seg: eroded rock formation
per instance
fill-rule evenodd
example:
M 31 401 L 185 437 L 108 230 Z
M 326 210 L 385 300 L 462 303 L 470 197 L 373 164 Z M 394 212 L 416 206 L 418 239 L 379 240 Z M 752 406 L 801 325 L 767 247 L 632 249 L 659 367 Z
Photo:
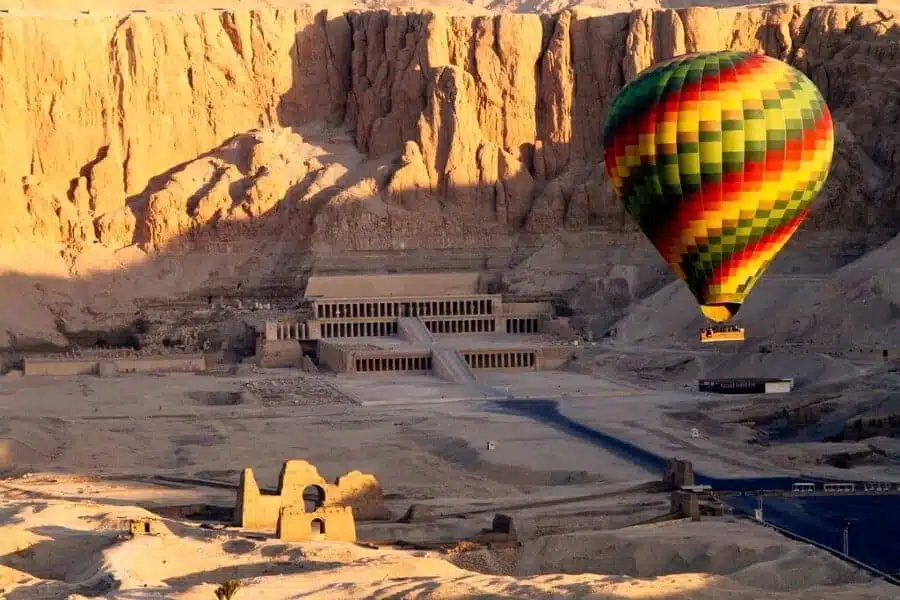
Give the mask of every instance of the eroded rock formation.
M 778 5 L 736 9 L 639 10 L 629 14 L 594 16 L 569 11 L 553 16 L 523 15 L 465 17 L 379 12 L 337 14 L 276 10 L 215 11 L 196 14 L 132 14 L 124 18 L 48 18 L 7 15 L 0 18 L 0 131 L 4 160 L 0 166 L 0 190 L 6 206 L 0 217 L 0 238 L 67 246 L 72 253 L 96 241 L 113 248 L 138 243 L 152 248 L 270 226 L 303 242 L 358 248 L 502 244 L 503 234 L 602 225 L 614 229 L 628 227 L 605 178 L 599 141 L 602 121 L 611 98 L 629 78 L 655 61 L 686 52 L 726 48 L 762 52 L 797 64 L 821 87 L 839 124 L 835 170 L 809 227 L 893 225 L 900 221 L 899 129 L 900 35 L 894 9 L 871 5 L 800 6 Z M 361 155 L 336 149 L 328 157 L 291 152 L 309 136 L 295 127 L 318 121 L 317 138 L 339 142 L 347 127 Z

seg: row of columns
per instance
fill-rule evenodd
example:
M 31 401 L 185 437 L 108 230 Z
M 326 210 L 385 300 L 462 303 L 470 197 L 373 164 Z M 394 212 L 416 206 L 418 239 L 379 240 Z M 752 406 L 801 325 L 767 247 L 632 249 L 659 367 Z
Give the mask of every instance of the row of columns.
M 514 318 L 506 317 L 506 332 L 509 334 L 535 334 L 539 333 L 539 319 L 531 317 L 527 318 Z
M 395 357 L 373 358 L 359 358 L 355 359 L 355 370 L 358 372 L 393 372 L 430 371 L 432 367 L 432 360 L 430 356 L 424 356 L 420 357 Z
M 397 322 L 326 323 L 321 323 L 321 337 L 326 338 L 357 337 L 385 337 L 397 334 Z M 440 334 L 492 333 L 496 331 L 496 322 L 494 318 L 486 319 L 454 319 L 442 320 L 432 319 L 423 321 L 431 333 Z M 505 327 L 507 334 L 539 334 L 540 322 L 538 318 L 507 318 Z M 279 325 L 279 339 L 307 339 L 306 324 Z
M 452 333 L 475 333 L 496 332 L 496 323 L 494 318 L 488 319 L 456 320 L 428 320 L 424 321 L 427 328 L 433 333 L 441 334 Z
M 504 352 L 502 353 L 480 353 L 464 354 L 464 358 L 471 368 L 476 369 L 522 368 L 534 368 L 536 363 L 536 356 L 534 352 Z
M 320 324 L 321 329 L 320 334 L 322 338 L 367 337 L 385 337 L 397 334 L 397 321 L 385 321 L 381 322 L 332 323 L 324 322 Z M 496 322 L 494 318 L 478 318 L 474 319 L 428 319 L 423 322 L 431 333 L 442 334 L 492 333 L 496 331 Z M 293 323 L 275 323 L 276 340 L 307 340 L 310 336 L 308 324 L 303 321 Z M 519 318 L 506 317 L 506 334 L 538 334 L 540 325 L 539 319 L 531 317 Z
M 397 333 L 397 322 L 358 322 L 354 323 L 321 323 L 321 337 L 326 338 L 361 337 L 388 337 Z
M 453 316 L 490 315 L 494 314 L 493 299 L 486 298 L 471 300 L 447 300 L 425 301 L 393 302 L 326 303 L 316 304 L 316 318 L 321 319 L 397 317 L 432 316 Z
M 283 340 L 288 339 L 293 340 L 300 340 L 309 339 L 308 332 L 308 328 L 306 323 L 276 323 L 276 340 Z

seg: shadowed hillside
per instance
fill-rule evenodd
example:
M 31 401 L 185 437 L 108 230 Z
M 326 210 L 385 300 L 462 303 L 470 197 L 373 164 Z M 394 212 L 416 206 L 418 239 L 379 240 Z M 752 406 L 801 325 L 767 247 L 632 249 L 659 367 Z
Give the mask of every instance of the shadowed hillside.
M 626 81 L 651 63 L 685 52 L 723 48 L 761 51 L 792 62 L 811 76 L 826 96 L 837 123 L 837 150 L 832 175 L 803 230 L 843 247 L 848 239 L 865 251 L 894 235 L 898 224 L 895 123 L 899 35 L 892 10 L 885 7 L 842 5 L 807 9 L 789 4 L 721 10 L 698 8 L 593 16 L 571 10 L 554 15 L 451 16 L 428 14 L 243 10 L 48 19 L 12 13 L 1 17 L 0 117 L 9 159 L 0 166 L 0 188 L 8 202 L 0 224 L 3 268 L 22 274 L 5 280 L 0 325 L 16 339 L 59 340 L 57 322 L 72 330 L 134 319 L 134 299 L 177 295 L 233 279 L 252 285 L 295 280 L 316 261 L 353 263 L 353 252 L 467 249 L 477 258 L 496 248 L 523 272 L 507 276 L 511 290 L 553 267 L 537 263 L 562 240 L 577 240 L 584 250 L 577 276 L 558 273 L 530 286 L 563 294 L 589 313 L 604 313 L 594 324 L 598 333 L 612 325 L 634 300 L 666 292 L 667 277 L 614 198 L 600 158 L 599 132 L 608 102 Z M 796 271 L 825 273 L 846 261 L 788 247 Z M 815 334 L 814 327 L 794 315 L 769 324 L 787 336 Z M 548 242 L 533 260 L 521 260 Z M 586 298 L 584 282 L 597 292 Z M 745 311 L 753 316 L 753 296 Z

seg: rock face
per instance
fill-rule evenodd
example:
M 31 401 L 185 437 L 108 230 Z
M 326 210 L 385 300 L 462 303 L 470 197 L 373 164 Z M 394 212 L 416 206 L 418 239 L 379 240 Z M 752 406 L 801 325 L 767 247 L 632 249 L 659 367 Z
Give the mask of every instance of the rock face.
M 793 4 L 735 9 L 640 10 L 629 14 L 590 16 L 569 11 L 553 16 L 523 15 L 464 17 L 378 12 L 338 14 L 277 10 L 216 11 L 193 14 L 132 14 L 124 18 L 48 18 L 5 15 L 0 18 L 0 192 L 5 204 L 0 220 L 0 239 L 64 247 L 74 254 L 96 241 L 113 248 L 138 243 L 150 248 L 248 230 L 272 217 L 301 243 L 324 243 L 352 248 L 486 246 L 499 243 L 504 234 L 601 225 L 613 230 L 629 228 L 606 180 L 599 138 L 607 106 L 624 83 L 652 63 L 684 52 L 727 49 L 763 52 L 797 65 L 821 87 L 838 123 L 838 148 L 832 177 L 808 226 L 819 229 L 893 227 L 900 223 L 900 164 L 897 91 L 900 80 L 900 34 L 894 9 L 881 6 L 837 5 L 813 8 Z M 361 155 L 325 164 L 315 158 L 298 163 L 282 151 L 294 127 L 321 121 L 337 136 L 347 126 Z

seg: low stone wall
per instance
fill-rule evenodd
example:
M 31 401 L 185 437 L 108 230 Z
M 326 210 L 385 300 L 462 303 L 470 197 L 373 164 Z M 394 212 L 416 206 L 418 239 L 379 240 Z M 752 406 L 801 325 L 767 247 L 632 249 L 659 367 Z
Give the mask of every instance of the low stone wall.
M 266 368 L 274 368 L 297 367 L 301 366 L 303 359 L 303 349 L 299 341 L 294 339 L 289 339 L 269 340 L 257 340 L 256 358 L 258 366 Z
M 60 359 L 36 359 L 24 358 L 24 375 L 28 376 L 39 375 L 57 375 L 64 376 L 94 374 L 98 373 L 98 360 Z
M 190 372 L 202 372 L 206 370 L 206 362 L 203 355 L 180 355 L 172 356 L 123 357 L 110 359 L 58 358 L 24 358 L 24 372 L 25 376 L 44 375 L 65 376 L 95 374 L 111 375 L 115 373 Z
M 568 318 L 555 318 L 553 319 L 547 319 L 542 322 L 542 327 L 541 332 L 545 334 L 561 338 L 567 341 L 571 341 L 579 339 L 579 335 L 571 326 Z
M 503 314 L 509 316 L 542 316 L 552 314 L 553 308 L 550 302 L 504 302 L 503 307 Z
M 348 353 L 338 345 L 323 341 L 318 341 L 319 363 L 327 369 L 335 373 L 345 373 L 348 369 Z
M 563 369 L 575 354 L 575 348 L 571 346 L 561 345 L 556 346 L 545 346 L 541 347 L 538 353 L 538 363 L 537 367 L 538 371 L 549 370 Z
M 205 358 L 201 355 L 191 355 L 193 356 L 124 358 L 112 361 L 118 372 L 123 373 L 177 372 L 202 372 L 206 370 Z

